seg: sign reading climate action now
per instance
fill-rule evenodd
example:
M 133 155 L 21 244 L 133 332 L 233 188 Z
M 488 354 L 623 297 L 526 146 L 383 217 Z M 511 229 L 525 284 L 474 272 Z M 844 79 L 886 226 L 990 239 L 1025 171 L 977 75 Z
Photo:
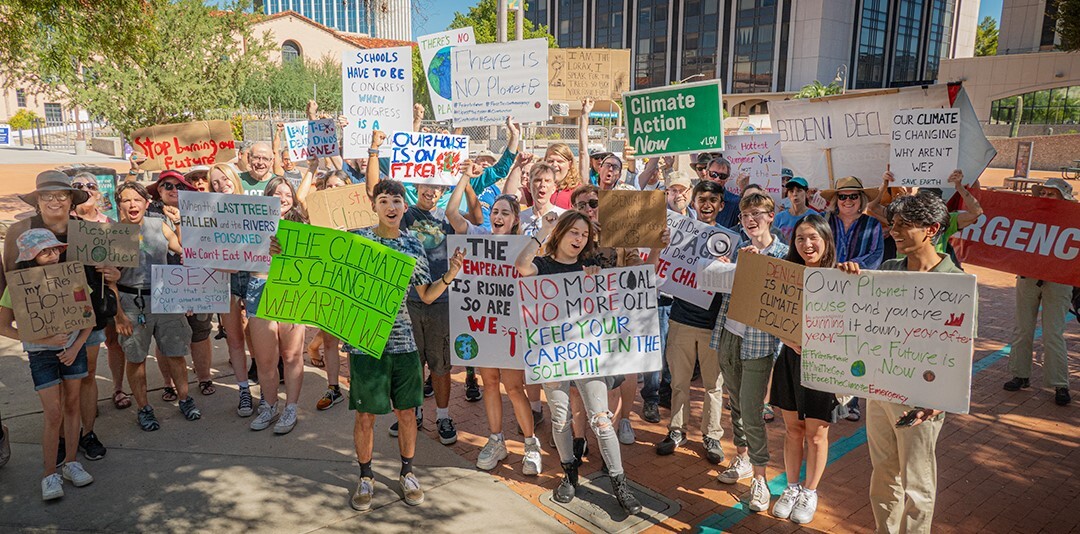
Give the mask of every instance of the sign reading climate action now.
M 395 319 L 405 297 L 415 265 L 415 259 L 355 234 L 282 220 L 276 235 L 283 252 L 273 257 L 268 278 L 256 315 L 265 319 L 316 326 L 376 358 L 381 357 Z
M 629 141 L 635 148 L 637 157 L 724 150 L 722 92 L 720 79 L 710 81 L 655 88 L 625 93 L 623 98 Z

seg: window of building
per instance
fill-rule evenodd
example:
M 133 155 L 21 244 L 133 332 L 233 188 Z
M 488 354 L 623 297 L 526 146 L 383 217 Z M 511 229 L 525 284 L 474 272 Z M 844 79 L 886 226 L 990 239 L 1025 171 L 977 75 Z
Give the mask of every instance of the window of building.
M 584 2 L 577 0 L 559 0 L 557 16 L 559 20 L 557 22 L 558 32 L 556 36 L 559 47 L 582 47 L 584 39 Z
M 718 33 L 720 0 L 685 0 L 683 13 L 682 36 L 681 78 L 685 78 L 699 74 L 703 75 L 694 81 L 717 78 Z
M 21 89 L 16 89 L 16 93 L 17 105 L 19 107 L 27 107 L 25 90 Z
M 1058 9 L 1057 0 L 1046 0 L 1043 22 L 1040 37 L 1040 48 L 1047 49 L 1051 49 L 1055 46 L 1056 36 L 1056 21 L 1054 17 L 1057 15 Z
M 45 118 L 47 126 L 58 126 L 63 124 L 63 113 L 61 104 L 57 103 L 45 103 L 44 108 Z
M 1018 96 L 1023 96 L 1023 107 L 1020 122 L 1024 124 L 1057 124 L 1076 125 L 1080 124 L 1080 86 L 1054 88 L 1032 92 L 993 101 L 991 105 L 990 124 L 1011 124 L 1018 113 L 1019 101 Z
M 732 93 L 772 92 L 773 74 L 773 62 L 777 16 L 777 0 L 738 0 L 735 22 L 734 71 L 732 78 Z
M 596 13 L 594 47 L 601 48 L 619 49 L 624 48 L 624 37 L 625 33 L 623 11 L 623 0 L 597 0 L 596 7 Z
M 874 88 L 883 86 L 885 71 L 886 34 L 888 17 L 888 0 L 863 0 L 862 5 L 858 37 L 857 61 L 854 76 L 854 88 Z
M 669 2 L 665 0 L 643 0 L 638 4 L 637 19 L 637 44 L 634 54 L 634 88 L 639 89 L 666 85 L 668 81 L 666 69 L 666 56 L 668 44 L 668 18 Z
M 284 42 L 281 49 L 282 61 L 283 63 L 297 60 L 301 58 L 301 51 L 299 45 L 295 42 L 290 40 Z
M 924 7 L 924 0 L 901 0 L 898 4 L 898 16 L 893 68 L 892 81 L 899 83 L 915 81 L 919 79 L 919 53 L 920 37 L 922 30 L 922 19 Z
M 535 26 L 549 26 L 548 13 L 548 0 L 534 0 L 530 2 L 526 2 L 526 18 L 533 22 Z
M 937 80 L 941 58 L 948 56 L 951 45 L 952 22 L 953 16 L 953 2 L 948 0 L 931 0 L 930 13 L 930 23 L 928 40 L 925 73 L 922 79 L 931 80 Z

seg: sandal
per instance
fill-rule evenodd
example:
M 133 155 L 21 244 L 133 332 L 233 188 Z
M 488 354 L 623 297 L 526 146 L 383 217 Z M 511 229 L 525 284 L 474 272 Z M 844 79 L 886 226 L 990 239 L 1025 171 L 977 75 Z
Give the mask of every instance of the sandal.
M 319 368 L 325 368 L 325 361 L 321 358 L 316 358 L 313 354 L 311 357 L 311 362 L 314 367 Z
M 165 387 L 162 392 L 161 399 L 166 402 L 170 402 L 178 400 L 178 395 L 174 387 Z
M 763 409 L 763 419 L 765 423 L 770 423 L 775 419 L 775 415 L 773 410 L 770 405 L 765 405 Z
M 216 390 L 211 379 L 206 381 L 200 381 L 199 386 L 201 394 L 205 396 L 213 395 L 216 391 Z
M 112 398 L 112 401 L 116 409 L 121 410 L 131 407 L 132 402 L 129 396 L 121 390 L 116 390 Z

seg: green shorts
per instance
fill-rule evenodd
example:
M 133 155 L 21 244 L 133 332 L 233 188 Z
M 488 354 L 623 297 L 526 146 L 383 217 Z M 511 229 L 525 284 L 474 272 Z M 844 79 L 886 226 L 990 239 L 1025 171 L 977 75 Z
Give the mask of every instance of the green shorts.
M 350 354 L 350 409 L 360 412 L 379 415 L 391 412 L 391 408 L 398 410 L 413 409 L 423 404 L 423 372 L 418 352 L 412 352 L 393 354 L 385 353 L 377 359 L 367 355 Z

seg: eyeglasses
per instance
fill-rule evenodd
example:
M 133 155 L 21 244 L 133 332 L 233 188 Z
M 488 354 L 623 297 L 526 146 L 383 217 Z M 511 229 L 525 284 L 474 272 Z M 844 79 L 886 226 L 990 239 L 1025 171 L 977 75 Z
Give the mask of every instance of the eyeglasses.
M 71 199 L 71 195 L 68 193 L 45 193 L 40 195 L 39 196 L 39 200 L 46 202 L 51 202 L 55 201 L 60 202 L 65 202 Z
M 746 212 L 740 214 L 740 219 L 747 220 L 752 219 L 761 220 L 767 217 L 771 213 L 763 211 L 758 211 L 754 212 Z
M 591 199 L 587 201 L 578 202 L 574 207 L 579 210 L 583 210 L 587 208 L 593 209 L 597 209 L 599 204 L 598 199 Z
M 87 183 L 79 182 L 75 182 L 71 185 L 76 189 L 81 190 L 87 190 L 96 191 L 99 189 L 98 184 L 89 182 Z
M 857 200 L 861 197 L 861 193 L 857 193 L 845 194 L 842 193 L 837 195 L 837 197 L 840 201 L 851 200 Z
M 160 188 L 166 191 L 174 191 L 172 190 L 184 191 L 188 190 L 188 188 L 179 183 L 169 182 L 165 182 L 159 185 Z
M 621 165 L 620 165 L 613 163 L 603 163 L 601 166 L 605 168 L 614 169 L 621 169 Z
M 57 246 L 55 247 L 50 247 L 42 250 L 39 254 L 48 254 L 53 255 L 51 254 L 59 255 L 63 253 L 64 248 Z
M 271 157 L 261 156 L 249 156 L 249 160 L 252 161 L 259 161 L 268 162 L 272 160 L 272 158 Z
M 725 173 L 713 171 L 709 171 L 708 176 L 713 179 L 721 180 L 725 180 L 729 178 L 729 173 Z
M 602 160 L 607 156 L 605 155 L 593 155 L 589 157 L 591 158 L 589 159 L 598 160 Z

